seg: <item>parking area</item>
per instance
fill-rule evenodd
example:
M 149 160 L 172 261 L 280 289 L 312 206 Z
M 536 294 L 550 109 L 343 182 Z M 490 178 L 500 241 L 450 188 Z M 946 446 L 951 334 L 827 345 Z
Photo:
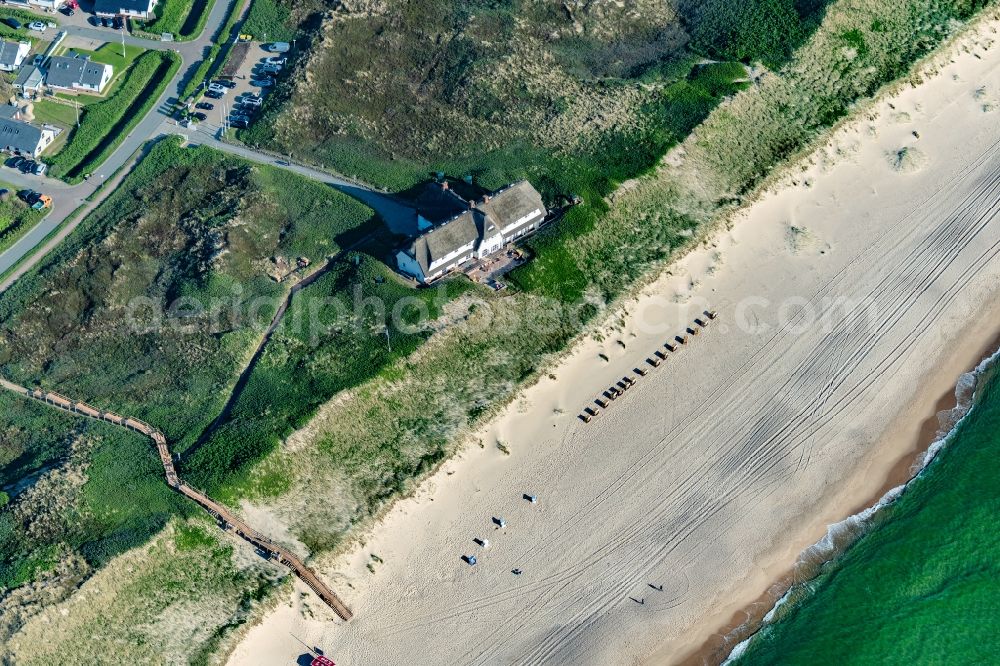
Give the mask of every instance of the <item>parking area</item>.
M 79 4 L 64 2 L 56 12 L 58 22 L 63 26 L 75 26 L 80 28 L 97 29 L 105 29 L 108 33 L 108 39 L 112 39 L 125 25 L 123 18 L 113 19 L 103 19 L 95 15 L 93 2 L 87 2 Z
M 268 51 L 262 42 L 247 42 L 236 45 L 220 76 L 212 82 L 220 87 L 209 86 L 192 111 L 204 114 L 207 118 L 201 122 L 215 128 L 221 127 L 228 117 L 230 126 L 239 127 L 253 119 L 263 99 L 273 87 L 274 75 L 283 69 L 282 65 L 268 66 L 268 58 L 277 58 L 279 62 L 285 59 L 281 54 Z

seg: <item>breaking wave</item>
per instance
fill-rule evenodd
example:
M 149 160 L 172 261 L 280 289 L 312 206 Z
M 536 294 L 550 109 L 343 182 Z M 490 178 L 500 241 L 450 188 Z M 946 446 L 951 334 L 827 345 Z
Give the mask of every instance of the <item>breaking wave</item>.
M 980 379 L 986 372 L 1000 361 L 1000 348 L 995 353 L 983 360 L 973 371 L 962 374 L 955 387 L 956 406 L 950 410 L 940 412 L 938 436 L 915 461 L 910 470 L 910 477 L 908 481 L 887 491 L 875 504 L 830 526 L 822 539 L 802 551 L 795 564 L 791 586 L 775 603 L 751 634 L 734 645 L 722 664 L 726 666 L 742 656 L 755 636 L 774 621 L 780 608 L 804 592 L 809 583 L 820 573 L 820 569 L 857 540 L 870 525 L 873 517 L 882 509 L 896 501 L 917 478 L 951 440 L 958 427 L 973 409 L 976 399 L 976 388 Z M 733 631 L 746 631 L 746 626 Z

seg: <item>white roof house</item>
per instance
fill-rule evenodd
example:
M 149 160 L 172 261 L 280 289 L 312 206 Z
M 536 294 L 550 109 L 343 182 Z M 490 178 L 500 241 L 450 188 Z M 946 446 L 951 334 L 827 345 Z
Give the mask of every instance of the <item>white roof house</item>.
M 94 7 L 94 11 L 96 15 L 109 17 L 118 16 L 126 16 L 143 19 L 148 19 L 154 17 L 154 10 L 157 0 L 95 0 Z
M 426 203 L 418 209 L 418 224 L 422 229 L 430 226 L 396 254 L 398 270 L 426 284 L 475 259 L 481 259 L 500 251 L 503 246 L 537 230 L 545 220 L 547 211 L 540 195 L 528 181 L 520 181 L 474 201 L 466 201 L 450 190 L 447 182 L 432 184 L 423 198 Z M 433 219 L 444 212 L 451 214 L 438 224 Z
M 19 68 L 29 54 L 31 46 L 27 41 L 15 42 L 0 40 L 0 71 L 12 72 Z
M 55 129 L 47 126 L 38 126 L 22 119 L 20 111 L 17 106 L 3 105 L 0 109 L 0 149 L 7 152 L 38 157 L 44 149 L 50 145 L 57 135 Z
M 111 79 L 113 74 L 113 67 L 107 64 L 95 62 L 86 58 L 80 57 L 52 56 L 49 60 L 45 80 L 46 85 L 53 88 L 76 91 L 102 92 L 105 87 Z
M 29 98 L 40 93 L 44 86 L 44 80 L 45 76 L 43 71 L 34 65 L 25 65 L 21 69 L 13 84 L 14 88 L 22 93 L 23 97 Z

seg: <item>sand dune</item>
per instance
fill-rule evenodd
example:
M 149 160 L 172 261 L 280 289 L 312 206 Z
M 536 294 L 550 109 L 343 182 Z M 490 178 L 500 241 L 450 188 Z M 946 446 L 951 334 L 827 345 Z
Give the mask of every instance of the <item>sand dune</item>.
M 690 256 L 631 303 L 623 325 L 584 343 L 483 433 L 484 448 L 473 445 L 385 518 L 366 543 L 325 572 L 353 585 L 343 591 L 356 616 L 347 625 L 282 607 L 253 629 L 231 658 L 233 664 L 292 663 L 305 643 L 322 646 L 340 664 L 663 663 L 680 660 L 764 590 L 810 544 L 879 488 L 942 392 L 971 364 L 1000 321 L 1000 127 L 976 90 L 1000 90 L 1000 49 L 963 53 L 927 82 L 879 105 L 876 116 L 841 129 L 803 171 L 741 215 L 730 230 Z M 587 426 L 575 417 L 602 389 L 628 373 L 689 323 L 708 304 L 720 318 Z M 919 147 L 905 169 L 885 157 L 905 147 Z M 383 559 L 374 575 L 365 569 L 371 552 Z M 473 568 L 458 559 L 464 553 L 479 557 Z M 504 516 L 507 527 L 495 529 L 491 517 Z M 491 540 L 486 550 L 471 541 L 476 536 Z M 499 438 L 511 449 L 506 456 L 494 446 Z M 538 494 L 537 505 L 522 500 L 522 493 Z

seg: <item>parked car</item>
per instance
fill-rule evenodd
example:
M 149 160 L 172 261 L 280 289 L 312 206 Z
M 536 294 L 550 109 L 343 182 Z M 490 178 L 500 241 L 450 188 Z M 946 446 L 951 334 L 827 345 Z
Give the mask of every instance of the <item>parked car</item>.
M 42 176 L 46 173 L 47 169 L 46 163 L 38 162 L 35 167 L 33 171 L 34 175 Z
M 208 90 L 205 94 L 206 97 L 213 99 L 219 99 L 224 96 L 224 92 L 220 92 L 212 90 Z
M 287 58 L 280 56 L 272 56 L 264 59 L 263 62 L 269 65 L 275 65 L 284 66 L 287 62 Z
M 19 156 L 15 156 L 10 158 L 6 162 L 6 166 L 16 169 L 20 167 L 23 162 L 26 161 L 24 157 Z
M 286 42 L 275 42 L 268 45 L 267 48 L 270 51 L 276 53 L 285 53 L 291 50 L 290 44 Z
M 21 171 L 24 173 L 32 173 L 37 165 L 37 162 L 33 160 L 26 160 L 20 164 L 19 169 Z
M 122 30 L 125 25 L 124 20 L 119 16 L 115 16 L 112 20 L 112 27 L 116 30 Z
M 256 95 L 248 94 L 241 99 L 241 103 L 245 105 L 250 106 L 259 107 L 262 103 L 262 98 Z
M 44 32 L 46 29 L 46 24 L 40 21 L 34 21 L 28 24 L 28 29 L 35 31 Z
M 275 82 L 273 78 L 267 77 L 262 77 L 264 78 L 255 79 L 250 82 L 251 85 L 263 88 L 273 86 Z
M 232 89 L 236 87 L 236 83 L 234 81 L 226 79 L 220 79 L 215 81 L 215 83 L 222 86 L 226 88 Z
M 221 94 L 225 94 L 227 90 L 227 87 L 223 86 L 217 82 L 211 82 L 208 87 L 208 91 Z
M 249 122 L 244 120 L 234 120 L 230 123 L 232 127 L 241 128 L 245 129 L 249 127 Z
M 3 21 L 6 25 L 13 29 L 17 30 L 22 28 L 22 24 L 15 18 L 10 17 L 8 18 L 4 18 Z
M 201 112 L 195 112 L 190 115 L 191 117 L 201 122 L 207 121 L 207 115 Z
M 214 109 L 214 105 L 212 103 L 204 102 L 200 102 L 195 105 L 196 109 L 210 110 Z
M 65 16 L 70 17 L 75 14 L 75 10 L 68 5 L 64 5 L 66 6 L 61 7 L 59 11 L 65 15 Z
M 100 27 L 103 23 L 101 18 L 96 16 L 90 16 L 88 19 L 88 23 L 95 26 Z
M 259 71 L 265 73 L 276 73 L 280 72 L 282 68 L 280 65 L 269 64 L 265 64 L 260 66 Z
M 106 17 L 101 19 L 101 23 L 104 27 L 108 28 L 112 28 L 114 27 L 114 23 L 111 18 Z
M 235 111 L 230 114 L 230 121 L 242 121 L 249 122 L 250 118 L 242 113 L 237 111 Z

